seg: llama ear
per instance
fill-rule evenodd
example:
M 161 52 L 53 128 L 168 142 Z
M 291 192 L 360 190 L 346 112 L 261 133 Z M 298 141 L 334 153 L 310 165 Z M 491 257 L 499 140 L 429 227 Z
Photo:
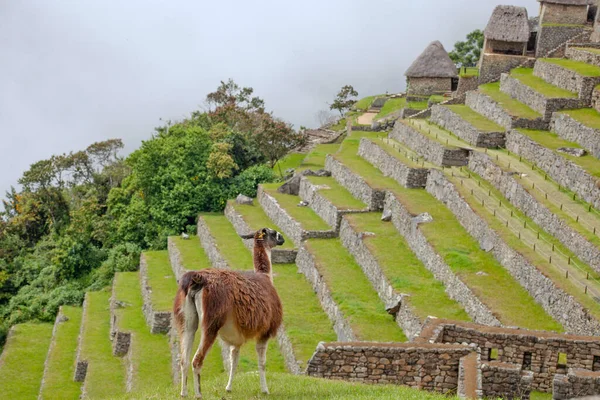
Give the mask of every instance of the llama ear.
M 243 239 L 253 239 L 255 234 L 253 233 L 249 233 L 251 234 L 241 235 L 242 234 L 238 235 Z

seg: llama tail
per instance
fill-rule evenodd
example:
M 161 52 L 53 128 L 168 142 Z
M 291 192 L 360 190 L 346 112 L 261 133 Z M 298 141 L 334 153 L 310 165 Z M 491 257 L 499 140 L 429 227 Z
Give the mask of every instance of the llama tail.
M 206 283 L 204 275 L 201 271 L 191 271 L 184 274 L 180 279 L 179 288 L 183 293 L 187 297 L 190 291 L 198 291 L 202 289 Z
M 175 298 L 173 310 L 174 322 L 180 334 L 181 334 L 186 326 L 197 326 L 198 320 L 198 314 L 200 310 L 197 310 L 196 303 L 194 298 L 197 293 L 205 286 L 206 282 L 205 277 L 202 273 L 202 271 L 191 271 L 183 275 L 180 279 L 177 294 Z

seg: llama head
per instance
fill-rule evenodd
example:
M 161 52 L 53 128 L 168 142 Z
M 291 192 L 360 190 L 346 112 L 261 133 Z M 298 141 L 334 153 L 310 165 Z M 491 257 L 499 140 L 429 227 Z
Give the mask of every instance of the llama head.
M 275 230 L 267 228 L 264 228 L 252 233 L 245 235 L 239 235 L 244 239 L 254 239 L 255 243 L 260 242 L 267 248 L 272 248 L 283 245 L 285 241 L 283 237 L 280 233 Z

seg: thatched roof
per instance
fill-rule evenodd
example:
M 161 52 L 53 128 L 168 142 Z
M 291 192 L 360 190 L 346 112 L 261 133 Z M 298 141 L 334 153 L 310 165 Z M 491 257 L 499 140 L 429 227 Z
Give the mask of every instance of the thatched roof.
M 457 67 L 451 59 L 441 43 L 438 41 L 434 41 L 428 45 L 428 46 L 418 58 L 412 64 L 405 73 L 405 76 L 410 77 L 445 78 L 452 78 L 457 77 Z
M 538 0 L 538 2 L 545 3 L 543 2 L 548 3 L 566 5 L 574 5 L 578 6 L 589 5 L 593 4 L 593 0 Z
M 511 6 L 506 6 L 500 5 L 495 8 L 485 30 L 484 34 L 487 39 L 509 42 L 528 42 L 530 33 L 527 10 L 523 7 Z

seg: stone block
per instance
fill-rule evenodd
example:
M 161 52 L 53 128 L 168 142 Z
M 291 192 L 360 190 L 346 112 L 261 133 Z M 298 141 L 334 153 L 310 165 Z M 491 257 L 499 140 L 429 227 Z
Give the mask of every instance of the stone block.
M 494 132 L 484 132 L 477 129 L 470 123 L 454 112 L 449 108 L 438 105 L 432 106 L 432 115 L 430 121 L 453 133 L 458 137 L 476 147 L 493 148 L 504 147 L 505 141 L 505 133 L 502 129 Z

